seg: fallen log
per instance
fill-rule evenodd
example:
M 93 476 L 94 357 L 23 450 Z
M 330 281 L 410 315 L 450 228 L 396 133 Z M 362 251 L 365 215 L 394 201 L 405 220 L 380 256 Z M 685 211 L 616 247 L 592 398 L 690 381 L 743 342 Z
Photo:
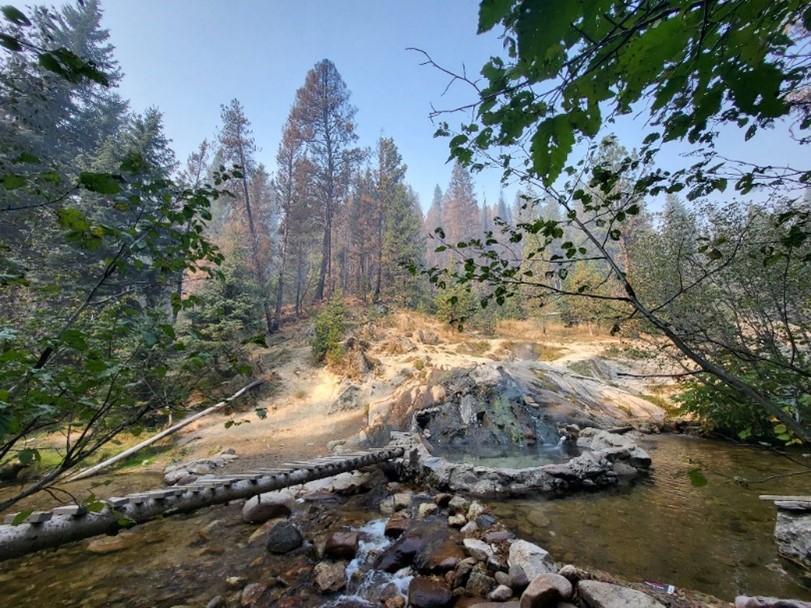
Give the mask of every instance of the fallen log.
M 172 434 L 196 420 L 214 412 L 222 408 L 232 401 L 238 398 L 248 391 L 264 383 L 264 380 L 256 380 L 245 386 L 231 396 L 220 402 L 186 418 L 140 443 L 98 464 L 84 470 L 78 472 L 68 478 L 68 481 L 74 481 L 86 478 L 92 476 L 111 465 L 124 459 L 159 440 Z
M 114 532 L 118 529 L 141 523 L 167 512 L 184 512 L 211 505 L 219 504 L 336 475 L 401 457 L 405 453 L 403 448 L 396 447 L 376 450 L 338 462 L 327 463 L 280 473 L 258 474 L 247 479 L 230 478 L 202 480 L 191 485 L 138 493 L 126 496 L 107 499 L 105 508 L 96 514 L 74 506 L 57 508 L 49 512 L 36 512 L 28 515 L 24 523 L 16 525 L 0 525 L 0 561 L 17 557 L 42 549 L 55 547 L 66 543 L 101 534 Z M 13 520 L 16 514 L 9 514 L 8 519 Z

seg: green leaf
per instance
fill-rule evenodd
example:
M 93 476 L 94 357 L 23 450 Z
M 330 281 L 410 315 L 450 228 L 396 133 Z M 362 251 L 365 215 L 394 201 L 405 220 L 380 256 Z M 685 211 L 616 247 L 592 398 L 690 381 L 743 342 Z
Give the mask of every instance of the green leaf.
M 87 230 L 90 225 L 83 213 L 77 209 L 68 207 L 57 210 L 57 216 L 59 224 L 63 227 L 69 230 L 79 232 Z
M 481 34 L 491 29 L 509 13 L 512 2 L 512 0 L 482 0 L 479 7 L 479 12 L 478 33 Z
M 104 173 L 82 172 L 79 177 L 79 182 L 85 188 L 90 191 L 102 194 L 115 194 L 120 192 L 122 179 L 120 176 Z
M 23 186 L 26 182 L 26 178 L 23 176 L 15 174 L 5 174 L 2 178 L 4 188 L 8 190 L 12 190 Z
M 695 487 L 702 487 L 707 485 L 708 481 L 704 475 L 701 469 L 695 468 L 688 471 L 688 476 L 692 485 Z
M 17 39 L 11 35 L 0 33 L 0 46 L 1 46 L 11 51 L 16 52 L 22 51 L 22 47 Z
M 534 170 L 542 179 L 546 185 L 551 185 L 560 174 L 567 158 L 573 147 L 575 140 L 573 129 L 566 114 L 561 114 L 545 120 L 541 123 L 532 139 L 531 150 Z
M 25 26 L 30 26 L 31 22 L 24 13 L 23 13 L 18 9 L 10 5 L 5 5 L 0 8 L 0 12 L 2 12 L 6 19 L 18 25 Z
M 18 458 L 21 463 L 26 466 L 33 464 L 35 462 L 41 462 L 41 455 L 38 449 L 31 448 L 27 448 L 20 451 L 18 455 Z
M 33 509 L 27 509 L 29 510 L 24 510 L 16 514 L 14 518 L 12 519 L 11 524 L 12 526 L 16 526 L 24 523 L 27 518 L 33 513 Z

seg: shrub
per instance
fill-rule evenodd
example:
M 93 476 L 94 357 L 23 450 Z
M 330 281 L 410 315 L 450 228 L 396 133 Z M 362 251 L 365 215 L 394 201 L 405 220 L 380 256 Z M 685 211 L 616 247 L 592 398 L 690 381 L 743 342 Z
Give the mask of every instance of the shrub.
M 342 343 L 346 329 L 347 310 L 341 299 L 337 298 L 329 301 L 319 312 L 314 321 L 314 332 L 311 342 L 311 346 L 314 359 L 319 362 L 333 363 L 338 361 L 343 354 Z

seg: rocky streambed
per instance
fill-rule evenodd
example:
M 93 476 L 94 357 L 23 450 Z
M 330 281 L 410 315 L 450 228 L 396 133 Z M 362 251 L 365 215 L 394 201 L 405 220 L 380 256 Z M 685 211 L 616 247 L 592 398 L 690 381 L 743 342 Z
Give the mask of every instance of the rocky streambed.
M 403 470 L 396 466 L 385 471 L 377 468 L 338 476 L 190 515 L 177 514 L 127 531 L 4 563 L 0 568 L 4 605 L 22 606 L 232 607 L 405 607 L 479 606 L 583 608 L 729 606 L 728 602 L 705 594 L 638 582 L 633 573 L 626 580 L 602 571 L 612 569 L 612 562 L 564 563 L 573 555 L 523 532 L 552 525 L 521 526 L 521 515 L 503 513 L 499 505 L 522 503 L 496 501 L 494 506 L 458 492 L 443 492 L 393 477 Z M 599 537 L 603 532 L 598 522 L 580 526 L 571 540 Z M 779 605 L 751 601 L 740 606 Z M 571 498 L 552 502 L 564 508 Z M 639 545 L 651 543 L 651 538 L 639 538 Z M 683 531 L 684 543 L 691 543 L 690 535 Z M 631 550 L 626 546 L 617 546 L 618 553 Z M 532 509 L 523 507 L 528 518 Z

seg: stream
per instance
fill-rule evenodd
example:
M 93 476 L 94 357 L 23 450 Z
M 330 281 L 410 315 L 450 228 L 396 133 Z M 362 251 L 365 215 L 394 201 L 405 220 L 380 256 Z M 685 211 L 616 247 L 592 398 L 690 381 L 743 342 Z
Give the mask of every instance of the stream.
M 757 500 L 760 493 L 811 494 L 811 476 L 796 476 L 743 487 L 730 480 L 737 475 L 751 480 L 801 470 L 797 464 L 763 450 L 677 435 L 647 436 L 641 443 L 651 454 L 655 468 L 650 478 L 631 487 L 556 500 L 520 499 L 489 502 L 494 514 L 519 535 L 548 549 L 558 562 L 599 569 L 636 581 L 656 581 L 694 589 L 729 600 L 740 593 L 811 599 L 811 590 L 777 555 L 772 535 L 776 512 L 771 503 Z M 308 578 L 312 562 L 303 557 L 269 556 L 260 543 L 247 542 L 255 527 L 241 522 L 238 503 L 151 521 L 120 537 L 96 537 L 121 546 L 106 554 L 90 553 L 87 540 L 0 564 L 0 585 L 4 606 L 39 608 L 46 606 L 113 606 L 169 608 L 176 605 L 205 606 L 212 596 L 233 594 L 235 584 L 281 576 Z M 351 506 L 337 507 L 333 517 L 365 533 L 370 551 L 383 542 L 380 515 Z M 407 577 L 379 580 L 370 572 L 346 590 L 349 597 L 385 583 L 404 589 Z M 124 488 L 127 477 L 139 486 L 153 480 L 147 475 L 130 473 L 106 477 L 114 481 L 97 492 L 102 496 Z M 698 486 L 692 485 L 687 471 L 700 467 L 708 483 Z M 229 577 L 239 577 L 239 583 L 229 583 Z
M 789 477 L 743 487 L 731 480 L 736 476 L 756 481 L 776 474 L 797 472 L 802 468 L 782 457 L 759 449 L 717 441 L 674 435 L 653 435 L 639 442 L 653 458 L 654 468 L 650 478 L 631 487 L 552 500 L 514 500 L 489 503 L 495 514 L 519 535 L 546 548 L 560 562 L 573 563 L 581 567 L 593 567 L 637 581 L 646 580 L 690 588 L 730 600 L 738 594 L 765 595 L 811 600 L 811 587 L 805 587 L 799 574 L 777 557 L 773 534 L 776 512 L 771 502 L 759 501 L 759 494 L 811 494 L 811 475 Z M 687 472 L 699 467 L 708 483 L 696 487 Z

